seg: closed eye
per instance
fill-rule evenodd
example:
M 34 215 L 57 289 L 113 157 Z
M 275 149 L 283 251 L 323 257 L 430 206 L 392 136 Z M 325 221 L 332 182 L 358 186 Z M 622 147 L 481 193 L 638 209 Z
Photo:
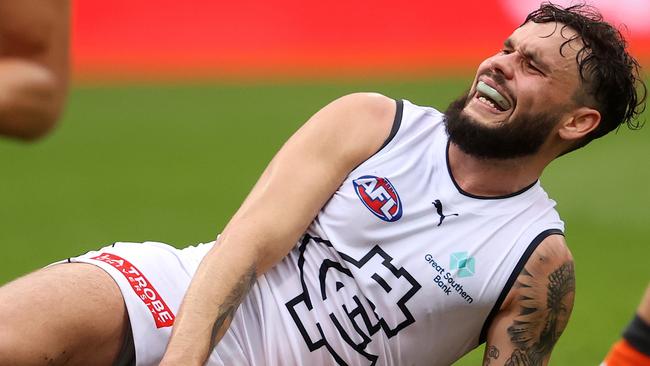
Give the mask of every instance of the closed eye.
M 535 72 L 541 75 L 545 75 L 542 71 L 531 62 L 529 61 L 526 62 L 527 67 L 531 69 Z

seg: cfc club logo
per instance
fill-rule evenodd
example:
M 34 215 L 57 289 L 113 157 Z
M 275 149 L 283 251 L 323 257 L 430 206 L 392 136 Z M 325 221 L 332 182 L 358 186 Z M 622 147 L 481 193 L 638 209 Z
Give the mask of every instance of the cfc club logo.
M 393 222 L 399 220 L 402 215 L 402 205 L 396 189 L 387 178 L 367 175 L 353 180 L 354 188 L 356 193 L 365 206 L 376 216 L 382 220 L 389 222 Z
M 403 267 L 397 264 L 389 254 L 376 245 L 364 255 L 354 257 L 341 252 L 335 252 L 331 241 L 305 234 L 298 249 L 300 254 L 298 261 L 302 292 L 284 304 L 303 338 L 308 349 L 312 352 L 319 350 L 330 353 L 332 361 L 323 364 L 344 366 L 353 365 L 385 365 L 388 361 L 380 359 L 379 351 L 385 347 L 385 342 L 398 334 L 404 329 L 415 323 L 415 319 L 411 312 L 412 298 L 422 287 L 412 275 Z M 319 283 L 314 283 L 311 287 L 306 281 L 305 268 L 309 271 L 317 269 Z M 357 281 L 376 285 L 372 291 L 362 291 Z M 356 274 L 351 270 L 357 268 Z

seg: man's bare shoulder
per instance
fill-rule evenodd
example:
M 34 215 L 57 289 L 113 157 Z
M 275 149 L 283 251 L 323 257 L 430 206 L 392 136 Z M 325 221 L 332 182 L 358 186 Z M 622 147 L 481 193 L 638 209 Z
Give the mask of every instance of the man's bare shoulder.
M 563 235 L 548 235 L 539 245 L 533 253 L 525 267 L 532 270 L 550 274 L 554 269 L 558 265 L 569 263 L 573 264 L 573 257 Z
M 562 272 L 567 274 L 572 286 L 575 286 L 574 265 L 573 257 L 563 235 L 549 235 L 539 244 L 530 257 L 518 277 L 516 282 L 504 303 L 503 308 L 512 307 L 514 302 L 519 303 L 528 295 L 524 294 L 533 290 L 543 292 L 552 289 L 548 287 L 553 285 L 554 276 Z
M 353 93 L 341 97 L 331 102 L 311 117 L 307 124 L 318 129 L 319 140 L 335 144 L 339 148 L 339 152 L 343 154 L 351 154 L 365 159 L 375 153 L 383 144 L 389 136 L 394 122 L 397 109 L 397 104 L 395 100 L 377 93 Z M 355 164 L 361 163 L 358 160 Z
M 567 325 L 573 307 L 575 292 L 575 275 L 573 257 L 562 235 L 551 235 L 544 239 L 535 250 L 519 274 L 500 313 L 489 331 L 488 346 L 493 350 L 492 354 L 501 354 L 507 356 L 499 360 L 506 365 L 546 365 L 550 357 L 551 351 Z M 486 360 L 490 357 L 486 352 Z
M 393 122 L 396 110 L 396 104 L 395 100 L 381 94 L 372 92 L 359 92 L 343 96 L 335 100 L 322 110 L 337 114 L 340 119 L 345 122 L 360 123 L 378 123 Z

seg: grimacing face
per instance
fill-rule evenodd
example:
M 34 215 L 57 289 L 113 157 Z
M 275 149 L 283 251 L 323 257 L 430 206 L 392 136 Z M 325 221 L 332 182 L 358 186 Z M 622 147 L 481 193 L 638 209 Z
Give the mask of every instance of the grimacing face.
M 469 94 L 470 98 L 463 112 L 475 120 L 488 124 L 506 123 L 509 118 L 527 111 L 532 113 L 557 110 L 565 110 L 573 105 L 572 97 L 579 86 L 578 68 L 575 57 L 579 45 L 574 43 L 564 47 L 560 55 L 560 49 L 563 43 L 576 33 L 569 28 L 563 28 L 563 24 L 553 22 L 540 24 L 529 22 L 514 31 L 504 43 L 503 50 L 481 63 Z M 509 104 L 510 108 L 494 108 L 480 100 L 481 93 L 477 93 L 477 86 L 481 81 L 499 92 Z
M 539 23 L 528 22 L 516 30 L 505 42 L 502 50 L 481 63 L 469 92 L 451 104 L 447 112 L 447 128 L 451 140 L 467 153 L 484 158 L 512 158 L 529 155 L 537 152 L 564 114 L 577 107 L 573 97 L 580 84 L 576 56 L 580 41 L 573 41 L 560 50 L 562 45 L 576 33 L 558 22 Z

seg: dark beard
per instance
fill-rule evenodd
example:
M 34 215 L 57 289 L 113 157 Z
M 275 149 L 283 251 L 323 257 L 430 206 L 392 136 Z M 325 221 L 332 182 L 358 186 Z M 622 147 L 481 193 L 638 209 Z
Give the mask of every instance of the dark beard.
M 445 113 L 445 125 L 450 141 L 456 145 L 464 152 L 475 157 L 485 159 L 509 159 L 532 155 L 538 152 L 553 128 L 559 120 L 559 114 L 547 113 L 536 115 L 524 114 L 497 126 L 485 126 L 472 119 L 462 112 L 470 96 L 466 93 L 451 103 Z

